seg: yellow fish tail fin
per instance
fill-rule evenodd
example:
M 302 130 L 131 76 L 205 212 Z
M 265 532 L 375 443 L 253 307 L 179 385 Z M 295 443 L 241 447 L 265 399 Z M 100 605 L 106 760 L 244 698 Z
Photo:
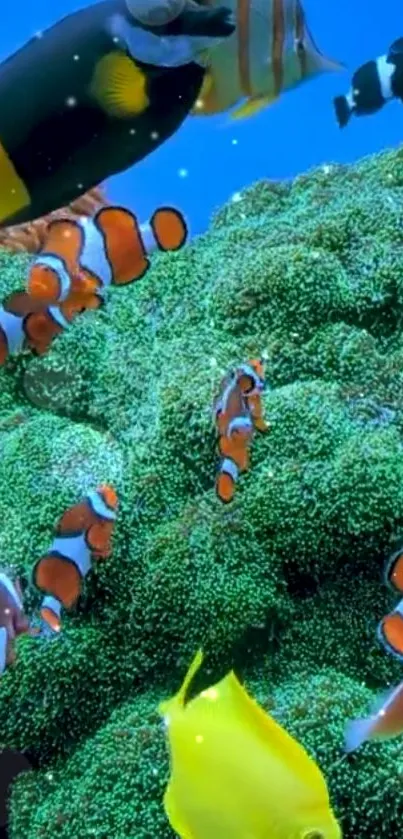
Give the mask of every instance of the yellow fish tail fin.
M 276 94 L 271 96 L 254 98 L 249 100 L 231 112 L 230 116 L 231 120 L 239 120 L 248 118 L 258 113 L 267 106 L 273 103 L 278 98 Z
M 186 693 L 190 684 L 201 665 L 204 657 L 202 650 L 199 650 L 192 661 L 181 686 L 178 692 L 171 698 L 162 702 L 158 707 L 158 711 L 162 717 L 174 706 L 183 707 Z

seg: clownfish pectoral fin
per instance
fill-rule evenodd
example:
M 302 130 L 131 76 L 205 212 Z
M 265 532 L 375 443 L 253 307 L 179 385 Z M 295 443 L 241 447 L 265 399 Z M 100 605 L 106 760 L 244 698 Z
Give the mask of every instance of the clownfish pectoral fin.
M 168 207 L 160 207 L 153 215 L 150 220 L 150 226 L 153 232 L 156 243 L 159 249 L 165 251 L 176 251 L 183 247 L 187 239 L 188 234 L 188 230 L 186 222 L 182 213 L 174 208 Z
M 272 96 L 260 97 L 250 99 L 230 113 L 230 120 L 235 120 L 246 119 L 253 116 L 261 111 L 267 106 L 275 102 L 279 96 L 275 95 Z
M 108 115 L 118 118 L 129 118 L 141 114 L 147 109 L 149 102 L 147 91 L 147 80 L 145 74 L 125 52 L 118 50 L 109 53 L 102 57 L 97 64 L 89 88 L 89 94 Z
M 401 548 L 392 554 L 388 560 L 385 568 L 384 577 L 386 585 L 393 590 L 403 595 L 403 549 Z
M 238 478 L 239 472 L 238 468 L 234 461 L 228 458 L 225 458 L 220 465 L 216 480 L 216 494 L 223 503 L 230 503 L 234 497 L 235 487 Z
M 55 632 L 60 632 L 61 628 L 61 611 L 62 605 L 58 599 L 50 595 L 43 599 L 40 611 L 41 619 Z
M 23 181 L 19 176 L 6 150 L 0 142 L 0 182 L 1 186 L 0 195 L 0 223 L 10 218 L 15 214 L 30 205 L 31 201 L 29 193 Z
M 377 632 L 378 638 L 387 651 L 393 655 L 401 661 L 403 661 L 403 600 L 401 600 L 395 609 L 381 620 L 378 626 Z

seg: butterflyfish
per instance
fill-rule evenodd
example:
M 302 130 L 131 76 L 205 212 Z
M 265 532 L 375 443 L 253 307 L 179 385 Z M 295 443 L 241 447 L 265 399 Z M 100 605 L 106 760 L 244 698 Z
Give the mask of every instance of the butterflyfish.
M 341 831 L 331 807 L 326 782 L 316 763 L 293 737 L 259 706 L 240 683 L 233 671 L 185 704 L 186 691 L 204 659 L 200 651 L 193 661 L 178 693 L 160 705 L 159 710 L 164 719 L 170 755 L 170 777 L 164 797 L 164 807 L 171 826 L 180 839 L 281 839 L 341 839 Z
M 62 608 L 69 610 L 73 608 L 80 596 L 83 580 L 92 568 L 93 561 L 108 558 L 111 553 L 111 539 L 117 515 L 118 500 L 114 488 L 108 485 L 102 485 L 92 491 L 80 502 L 69 508 L 62 516 L 55 528 L 55 537 L 48 552 L 37 560 L 33 568 L 32 577 L 35 586 L 45 594 L 41 608 L 41 619 L 57 632 L 61 630 L 61 614 Z
M 324 72 L 341 70 L 343 65 L 324 56 L 317 47 L 309 30 L 300 0 L 229 0 L 229 5 L 236 17 L 237 25 L 235 32 L 227 39 L 221 42 L 214 51 L 207 50 L 206 64 L 208 68 L 201 92 L 192 111 L 193 115 L 209 115 L 225 112 L 232 108 L 231 118 L 236 119 L 248 118 L 277 100 L 281 94 Z M 218 0 L 203 0 L 209 7 L 215 7 Z
M 97 210 L 93 217 L 59 218 L 50 222 L 42 251 L 35 259 L 29 271 L 27 289 L 32 298 L 39 300 L 48 306 L 63 303 L 85 308 L 90 304 L 94 296 L 103 296 L 106 289 L 112 284 L 121 285 L 130 283 L 143 277 L 150 265 L 149 256 L 156 250 L 179 250 L 187 239 L 187 228 L 185 220 L 180 212 L 170 207 L 159 208 L 148 222 L 140 225 L 132 212 L 120 206 L 107 206 Z
M 0 226 L 28 222 L 68 205 L 82 194 L 112 175 L 125 170 L 148 155 L 177 131 L 197 99 L 205 75 L 204 54 L 207 43 L 211 47 L 230 35 L 235 27 L 230 10 L 222 6 L 212 9 L 185 5 L 174 19 L 156 28 L 139 23 L 123 0 L 101 0 L 63 18 L 50 28 L 34 37 L 0 65 Z
M 392 44 L 387 53 L 364 63 L 353 73 L 350 90 L 345 94 L 334 98 L 334 105 L 337 122 L 340 128 L 346 127 L 352 115 L 361 116 L 371 115 L 379 111 L 386 103 L 394 98 L 403 101 L 403 38 L 399 38 Z

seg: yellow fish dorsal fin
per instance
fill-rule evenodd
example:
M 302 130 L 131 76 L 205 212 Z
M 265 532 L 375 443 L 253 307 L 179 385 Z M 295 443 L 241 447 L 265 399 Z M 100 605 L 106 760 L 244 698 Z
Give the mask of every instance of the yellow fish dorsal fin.
M 147 93 L 147 80 L 145 75 L 130 57 L 122 51 L 114 51 L 105 55 L 96 65 L 89 89 L 90 94 L 104 111 L 111 116 L 120 118 L 131 117 L 142 113 L 149 106 L 149 99 Z
M 216 686 L 220 696 L 220 710 L 224 717 L 231 713 L 232 718 L 240 725 L 247 727 L 272 752 L 276 752 L 280 757 L 304 783 L 323 795 L 328 801 L 328 794 L 325 780 L 315 762 L 301 745 L 252 698 L 238 680 L 235 674 L 231 672 Z
M 271 104 L 278 98 L 274 93 L 272 96 L 262 97 L 251 99 L 244 103 L 238 108 L 231 112 L 230 117 L 232 120 L 236 120 L 248 118 L 260 112 L 262 109 Z
M 188 670 L 181 686 L 178 692 L 174 696 L 169 699 L 164 701 L 158 706 L 158 710 L 161 716 L 163 716 L 173 707 L 183 707 L 184 703 L 184 699 L 188 688 L 194 676 L 201 666 L 203 659 L 203 653 L 200 649 L 196 654 Z

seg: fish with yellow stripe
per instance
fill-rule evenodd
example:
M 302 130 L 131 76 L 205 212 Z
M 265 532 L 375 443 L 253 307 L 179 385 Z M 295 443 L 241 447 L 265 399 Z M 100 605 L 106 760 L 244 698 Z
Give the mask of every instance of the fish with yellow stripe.
M 186 703 L 186 696 L 203 662 L 203 652 L 198 651 L 177 693 L 159 705 L 159 713 L 164 719 L 170 756 L 170 775 L 164 798 L 164 808 L 173 831 L 182 839 L 341 839 L 342 833 L 332 808 L 325 778 L 315 761 L 295 739 L 249 695 L 233 671 L 227 672 L 221 680 L 209 686 Z
M 0 226 L 28 222 L 68 205 L 78 197 L 110 176 L 126 169 L 142 159 L 169 138 L 178 129 L 196 101 L 205 75 L 204 52 L 233 33 L 235 26 L 228 7 L 203 8 L 191 0 L 150 0 L 148 9 L 168 7 L 167 22 L 154 23 L 152 13 L 144 23 L 144 0 L 139 0 L 138 15 L 136 0 L 102 0 L 65 17 L 49 29 L 33 38 L 0 65 Z
M 237 26 L 235 32 L 227 39 L 218 45 L 214 51 L 208 50 L 206 58 L 208 69 L 200 95 L 192 112 L 195 115 L 209 115 L 224 112 L 237 106 L 230 116 L 236 120 L 251 116 L 276 100 L 284 92 L 324 72 L 342 70 L 341 64 L 324 56 L 317 47 L 309 30 L 300 0 L 228 0 L 228 4 L 236 16 Z M 216 7 L 218 0 L 201 0 L 205 4 Z

